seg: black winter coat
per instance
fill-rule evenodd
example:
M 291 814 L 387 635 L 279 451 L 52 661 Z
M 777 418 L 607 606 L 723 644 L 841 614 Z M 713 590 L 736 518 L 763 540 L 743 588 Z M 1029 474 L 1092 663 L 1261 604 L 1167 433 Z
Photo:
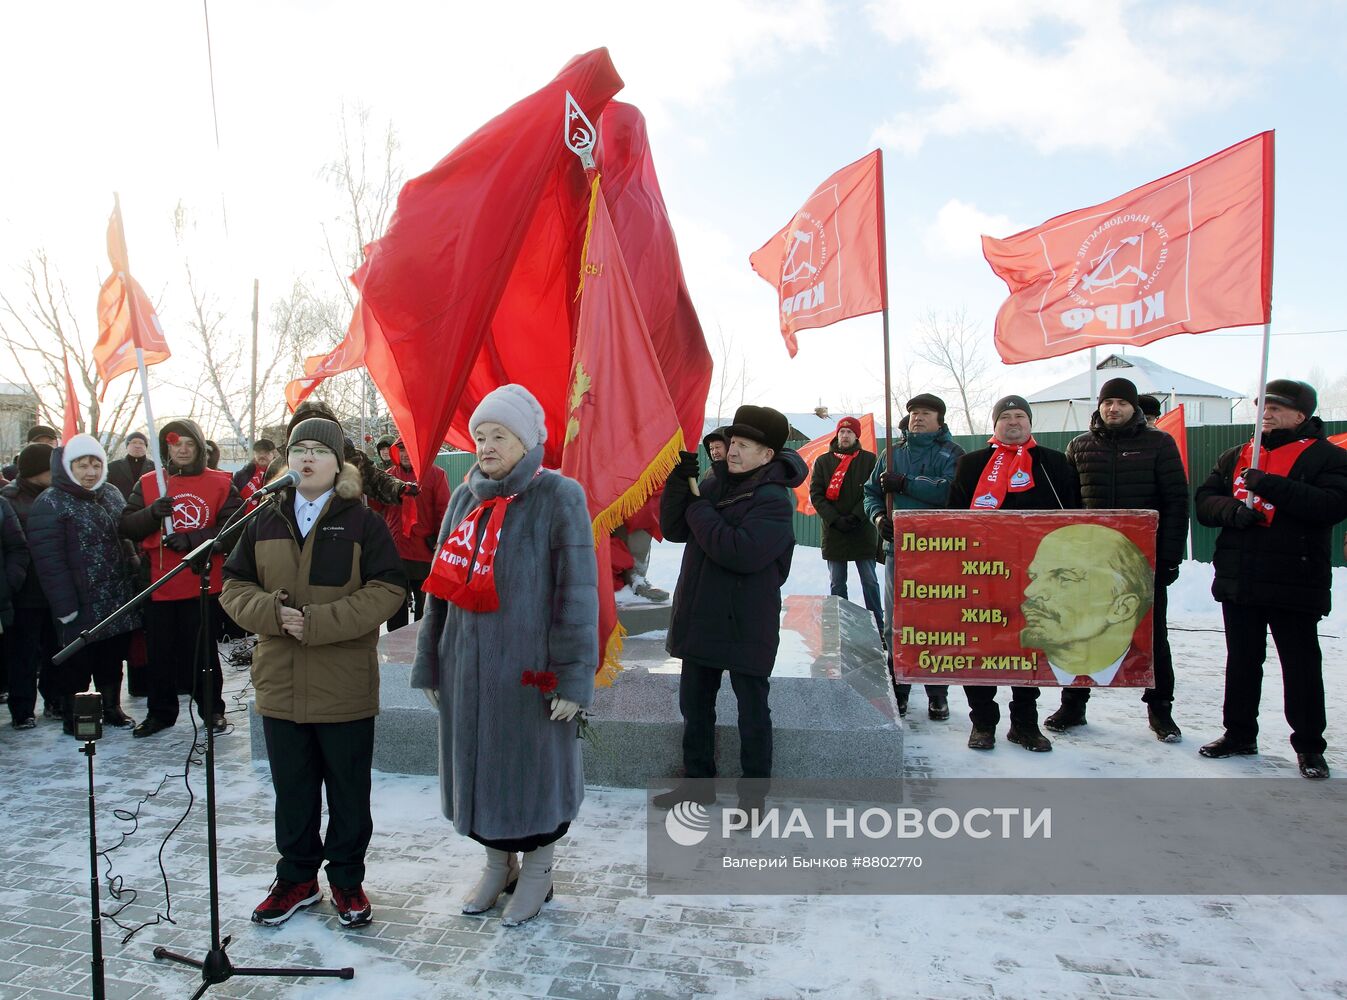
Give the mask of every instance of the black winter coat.
M 147 455 L 137 460 L 127 456 L 109 463 L 107 469 L 107 481 L 118 488 L 124 498 L 129 499 L 132 491 L 146 472 L 152 472 L 156 467 L 154 462 Z
M 1323 616 L 1331 610 L 1331 534 L 1333 526 L 1347 518 L 1347 452 L 1328 442 L 1321 420 L 1312 417 L 1298 428 L 1263 434 L 1263 446 L 1272 450 L 1309 436 L 1316 439 L 1297 459 L 1286 476 L 1266 474 L 1253 492 L 1276 507 L 1271 525 L 1239 529 L 1232 526 L 1236 509 L 1243 504 L 1232 496 L 1242 445 L 1224 452 L 1194 498 L 1197 518 L 1204 525 L 1220 528 L 1213 559 L 1215 574 L 1212 590 L 1215 600 L 1236 604 L 1280 607 Z
M 1091 417 L 1090 430 L 1077 436 L 1066 446 L 1067 459 L 1077 471 L 1084 506 L 1088 509 L 1144 509 L 1158 511 L 1157 565 L 1176 566 L 1183 561 L 1188 529 L 1188 484 L 1177 445 L 1169 434 L 1147 426 L 1144 415 L 1137 409 L 1131 422 L 1116 430 L 1106 427 L 1097 410 Z
M 7 628 L 13 623 L 15 599 L 21 591 L 29 571 L 29 554 L 24 533 L 17 515 L 8 501 L 0 497 L 0 624 Z
M 781 600 L 780 589 L 789 574 L 795 540 L 793 530 L 794 499 L 791 490 L 805 481 L 807 468 L 795 450 L 783 449 L 766 465 L 745 477 L 730 477 L 724 461 L 713 463 L 711 474 L 700 483 L 701 498 L 692 496 L 687 480 L 671 476 L 661 499 L 660 524 L 666 540 L 686 543 L 672 608 L 666 648 L 673 655 L 756 676 L 771 675 L 779 642 Z
M 826 494 L 830 481 L 841 460 L 838 456 L 840 447 L 835 436 L 827 451 L 816 459 L 811 475 L 809 492 L 811 501 L 822 521 L 822 556 L 824 560 L 839 561 L 874 560 L 879 536 L 871 520 L 866 517 L 864 509 L 864 486 L 877 464 L 877 455 L 863 450 L 858 442 L 853 446 L 857 454 L 848 468 L 837 501 L 828 501 Z M 844 516 L 852 516 L 856 523 L 849 531 L 842 531 L 837 522 Z
M 1028 449 L 1033 461 L 1034 486 L 1030 489 L 1020 493 L 1008 492 L 1000 510 L 1048 510 L 1081 508 L 1080 486 L 1076 471 L 1062 452 L 1040 446 Z M 992 445 L 965 455 L 958 460 L 954 480 L 950 488 L 949 509 L 968 510 L 984 470 L 994 451 Z
M 72 641 L 80 632 L 101 621 L 134 595 L 132 557 L 122 543 L 117 526 L 125 501 L 117 488 L 106 482 L 91 492 L 71 480 L 62 463 L 63 447 L 53 451 L 52 485 L 35 500 L 28 518 L 28 542 L 33 563 L 41 579 L 62 644 Z M 140 612 L 134 611 L 120 615 L 100 636 L 106 638 L 140 628 Z M 77 616 L 66 624 L 58 620 L 72 613 Z
M 0 496 L 10 503 L 26 538 L 28 531 L 28 520 L 33 504 L 46 488 L 28 479 L 19 479 L 0 489 Z M 30 548 L 30 565 L 21 588 L 12 595 L 13 603 L 16 608 L 40 610 L 44 615 L 48 608 L 48 602 L 42 588 L 38 571 L 31 563 L 31 552 Z

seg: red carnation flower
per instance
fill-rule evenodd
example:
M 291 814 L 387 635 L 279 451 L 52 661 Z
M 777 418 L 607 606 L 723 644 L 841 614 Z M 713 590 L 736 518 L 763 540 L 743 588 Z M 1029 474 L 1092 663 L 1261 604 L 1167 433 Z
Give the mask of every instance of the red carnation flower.
M 558 681 L 555 673 L 548 671 L 524 671 L 521 680 L 522 686 L 534 686 L 545 695 L 555 691 L 558 685 Z
M 165 438 L 167 444 L 171 445 L 175 445 L 180 442 L 181 438 L 176 432 L 169 432 Z

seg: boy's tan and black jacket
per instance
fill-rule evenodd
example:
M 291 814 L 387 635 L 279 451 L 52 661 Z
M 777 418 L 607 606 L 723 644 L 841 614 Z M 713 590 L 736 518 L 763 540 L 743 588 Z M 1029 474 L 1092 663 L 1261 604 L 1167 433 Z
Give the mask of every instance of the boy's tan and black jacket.
M 251 672 L 260 715 L 301 723 L 336 723 L 368 718 L 378 713 L 379 665 L 376 649 L 379 628 L 406 598 L 406 580 L 401 560 L 384 520 L 360 503 L 360 472 L 348 463 L 339 472 L 336 489 L 306 537 L 302 537 L 294 517 L 294 488 L 288 489 L 247 527 L 225 565 L 221 604 L 236 624 L 258 635 Z M 281 629 L 281 606 L 304 610 L 303 641 L 296 640 Z

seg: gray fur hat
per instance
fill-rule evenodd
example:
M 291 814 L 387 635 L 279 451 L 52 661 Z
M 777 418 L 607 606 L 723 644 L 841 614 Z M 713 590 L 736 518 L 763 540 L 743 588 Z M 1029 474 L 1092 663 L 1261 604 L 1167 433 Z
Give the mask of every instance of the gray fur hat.
M 473 434 L 481 423 L 492 422 L 500 424 L 508 429 L 530 450 L 548 439 L 543 408 L 532 394 L 522 385 L 508 384 L 495 389 L 484 397 L 472 414 L 469 423 L 469 433 Z

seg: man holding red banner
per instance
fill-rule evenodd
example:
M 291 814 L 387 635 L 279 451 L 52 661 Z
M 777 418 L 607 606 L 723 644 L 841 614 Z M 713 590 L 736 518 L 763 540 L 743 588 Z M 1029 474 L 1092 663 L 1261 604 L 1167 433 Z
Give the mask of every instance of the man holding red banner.
M 1347 517 L 1347 452 L 1328 443 L 1322 421 L 1313 416 L 1318 396 L 1310 384 L 1279 378 L 1265 386 L 1261 462 L 1252 467 L 1252 441 L 1226 451 L 1194 497 L 1199 523 L 1220 529 L 1213 559 L 1215 578 L 1211 593 L 1222 604 L 1227 646 L 1223 736 L 1199 749 L 1201 756 L 1216 758 L 1257 754 L 1258 715 L 1268 630 L 1276 644 L 1283 675 L 1285 713 L 1301 774 L 1307 779 L 1327 779 L 1330 772 L 1324 757 L 1326 719 L 1318 622 L 1331 607 L 1331 531 Z
M 953 440 L 945 421 L 946 405 L 942 398 L 930 393 L 921 393 L 906 402 L 906 415 L 899 424 L 901 436 L 888 455 L 880 458 L 865 488 L 865 511 L 882 535 L 885 561 L 885 624 L 883 630 L 886 650 L 892 642 L 893 592 L 897 562 L 894 555 L 892 513 L 900 511 L 945 508 L 958 460 L 965 452 Z M 928 684 L 924 686 L 928 699 L 928 717 L 934 721 L 948 720 L 947 685 Z M 895 689 L 900 715 L 906 715 L 911 684 L 898 684 Z M 893 677 L 893 658 L 890 650 L 889 669 Z
M 992 410 L 994 433 L 987 448 L 960 457 L 950 491 L 949 508 L 995 512 L 999 510 L 1074 509 L 1081 508 L 1079 480 L 1064 454 L 1038 445 L 1032 435 L 1032 409 L 1022 396 L 1012 395 L 997 401 Z M 1039 729 L 1037 719 L 1038 687 L 1012 687 L 1008 740 L 1034 752 L 1050 752 L 1052 745 Z M 965 686 L 972 725 L 968 746 L 976 750 L 993 750 L 1000 716 L 995 686 Z
M 860 577 L 865 605 L 874 617 L 881 636 L 884 632 L 882 603 L 880 598 L 875 559 L 879 536 L 864 511 L 864 487 L 876 465 L 877 455 L 862 448 L 859 437 L 862 428 L 859 419 L 849 416 L 841 419 L 828 450 L 814 462 L 809 489 L 810 500 L 822 521 L 822 555 L 830 570 L 830 595 L 848 598 L 847 580 L 849 563 L 855 562 Z
M 1144 692 L 1150 728 L 1161 742 L 1180 742 L 1181 732 L 1173 720 L 1174 674 L 1172 656 L 1167 635 L 1167 589 L 1178 577 L 1188 534 L 1188 483 L 1174 438 L 1147 425 L 1135 383 L 1121 377 L 1107 380 L 1100 389 L 1098 407 L 1090 421 L 1090 430 L 1071 440 L 1066 453 L 1079 478 L 1083 502 L 1086 509 L 1151 509 L 1160 513 L 1156 544 L 1156 569 L 1153 599 L 1153 654 L 1155 685 Z M 1045 720 L 1044 726 L 1055 733 L 1085 725 L 1089 687 L 1063 687 L 1060 709 Z

